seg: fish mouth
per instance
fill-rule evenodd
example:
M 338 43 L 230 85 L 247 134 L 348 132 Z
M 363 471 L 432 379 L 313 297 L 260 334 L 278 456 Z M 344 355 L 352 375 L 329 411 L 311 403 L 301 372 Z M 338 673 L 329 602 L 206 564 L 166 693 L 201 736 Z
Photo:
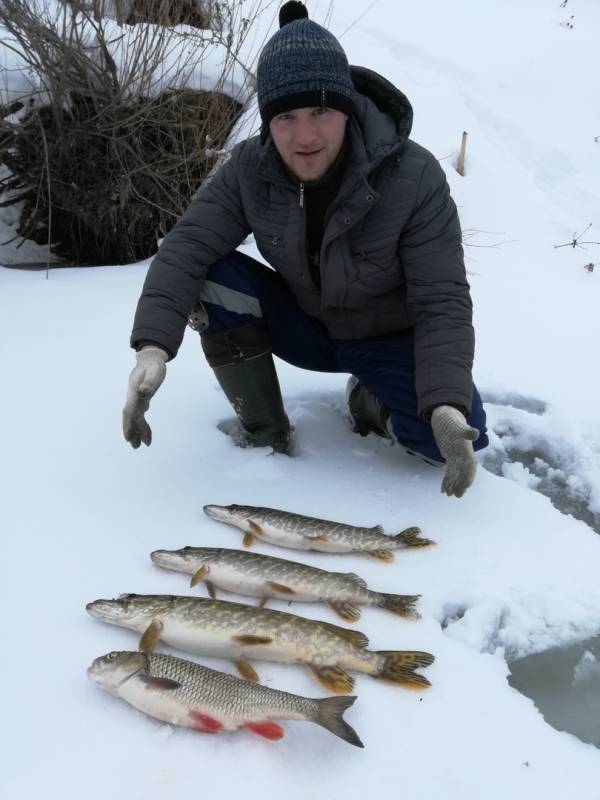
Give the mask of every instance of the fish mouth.
M 120 619 L 123 615 L 123 610 L 117 601 L 113 600 L 106 600 L 101 599 L 90 602 L 86 606 L 86 610 L 93 618 L 106 622 L 111 622 Z M 93 667 L 96 662 L 93 662 L 90 668 Z
M 144 653 L 124 651 L 114 651 L 103 656 L 97 657 L 87 669 L 88 678 L 105 689 L 114 694 L 119 687 L 128 680 L 146 669 L 146 661 Z
M 152 561 L 156 566 L 174 570 L 180 570 L 185 567 L 186 559 L 179 551 L 161 550 L 151 552 L 150 557 Z
M 224 506 L 214 505 L 205 505 L 203 508 L 204 512 L 210 517 L 219 521 L 228 522 L 231 517 L 231 513 L 228 507 Z

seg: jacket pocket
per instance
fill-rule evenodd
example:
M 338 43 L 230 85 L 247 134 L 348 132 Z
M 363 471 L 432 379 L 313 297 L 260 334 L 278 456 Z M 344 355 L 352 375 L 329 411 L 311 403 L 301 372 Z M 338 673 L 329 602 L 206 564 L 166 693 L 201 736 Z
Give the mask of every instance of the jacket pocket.
M 403 281 L 403 275 L 399 259 L 395 253 L 391 254 L 383 250 L 350 250 L 351 266 L 349 280 L 350 285 L 363 284 L 375 294 L 399 287 Z

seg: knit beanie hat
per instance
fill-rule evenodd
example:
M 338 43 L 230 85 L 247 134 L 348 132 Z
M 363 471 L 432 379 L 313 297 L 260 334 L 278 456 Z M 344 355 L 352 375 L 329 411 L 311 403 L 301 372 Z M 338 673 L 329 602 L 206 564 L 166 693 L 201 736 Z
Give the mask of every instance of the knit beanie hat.
M 257 88 L 259 109 L 264 129 L 275 115 L 297 108 L 325 106 L 351 115 L 355 92 L 346 55 L 337 39 L 326 29 L 309 19 L 307 10 L 303 3 L 292 0 L 281 7 L 279 17 L 280 30 L 275 33 L 262 50 L 257 67 Z

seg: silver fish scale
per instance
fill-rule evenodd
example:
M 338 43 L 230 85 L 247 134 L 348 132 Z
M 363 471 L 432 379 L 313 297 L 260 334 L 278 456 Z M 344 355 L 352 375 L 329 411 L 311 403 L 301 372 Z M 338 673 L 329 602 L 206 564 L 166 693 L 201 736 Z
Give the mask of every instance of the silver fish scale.
M 177 689 L 155 689 L 190 709 L 208 707 L 215 715 L 243 720 L 250 720 L 254 717 L 260 717 L 260 713 L 281 711 L 284 718 L 287 711 L 308 719 L 316 719 L 318 715 L 318 701 L 246 681 L 230 674 L 219 672 L 195 663 L 174 656 L 162 654 L 151 654 L 146 656 L 147 673 L 149 677 L 168 679 L 181 684 Z
M 222 549 L 214 560 L 220 564 L 237 570 L 241 575 L 255 577 L 265 582 L 270 581 L 283 584 L 292 589 L 299 586 L 323 599 L 353 600 L 364 603 L 369 602 L 370 594 L 363 579 L 351 573 L 337 573 L 300 563 L 263 555 L 236 550 L 228 550 Z
M 356 550 L 384 548 L 393 544 L 393 537 L 385 535 L 379 525 L 373 528 L 365 527 L 359 527 L 333 521 L 321 519 L 264 507 L 236 506 L 236 513 L 261 525 L 268 524 L 285 532 L 305 537 L 326 535 L 333 541 L 352 545 Z

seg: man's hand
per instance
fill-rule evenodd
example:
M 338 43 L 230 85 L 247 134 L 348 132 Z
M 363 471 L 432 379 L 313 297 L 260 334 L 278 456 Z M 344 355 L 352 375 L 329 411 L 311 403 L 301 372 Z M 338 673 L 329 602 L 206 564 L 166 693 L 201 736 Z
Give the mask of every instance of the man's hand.
M 477 464 L 472 444 L 479 436 L 479 431 L 468 424 L 463 414 L 456 408 L 446 405 L 442 405 L 435 408 L 431 417 L 431 423 L 435 440 L 446 462 L 446 470 L 443 480 L 441 490 L 449 496 L 461 497 L 474 480 Z
M 152 435 L 150 427 L 146 421 L 144 415 L 149 408 L 150 400 L 162 383 L 166 374 L 166 362 L 169 356 L 161 347 L 148 345 L 142 348 L 136 355 L 137 363 L 130 375 L 126 402 L 123 412 L 123 430 L 125 438 L 134 448 L 138 448 L 142 442 L 149 447 L 151 443 Z

